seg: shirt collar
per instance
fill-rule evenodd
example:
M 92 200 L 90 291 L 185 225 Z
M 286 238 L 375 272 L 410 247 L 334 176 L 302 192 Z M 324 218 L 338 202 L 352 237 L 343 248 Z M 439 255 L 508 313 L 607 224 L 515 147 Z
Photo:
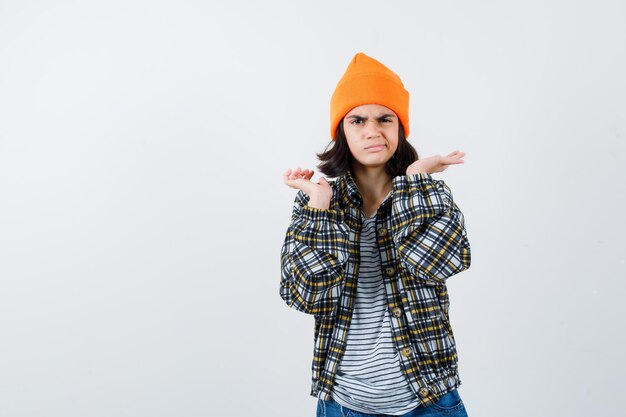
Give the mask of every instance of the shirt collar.
M 344 198 L 344 202 L 351 206 L 355 208 L 362 208 L 363 204 L 362 198 L 358 188 L 350 170 L 349 169 L 346 173 L 339 178 L 340 191 Z M 386 198 L 383 203 L 383 205 L 387 203 L 391 198 Z M 393 190 L 389 193 L 392 194 Z
M 358 188 L 350 170 L 348 170 L 342 177 L 344 189 L 343 195 L 346 203 L 356 208 L 361 208 L 363 204 L 362 198 Z

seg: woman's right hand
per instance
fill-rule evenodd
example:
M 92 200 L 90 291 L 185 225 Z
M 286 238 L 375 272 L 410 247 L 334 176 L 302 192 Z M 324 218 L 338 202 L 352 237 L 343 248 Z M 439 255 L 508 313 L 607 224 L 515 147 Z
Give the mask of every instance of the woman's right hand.
M 319 183 L 315 183 L 310 180 L 314 173 L 313 171 L 308 169 L 302 171 L 299 167 L 294 170 L 289 169 L 283 174 L 283 178 L 286 185 L 295 189 L 301 190 L 309 196 L 308 206 L 313 208 L 326 209 L 330 208 L 330 202 L 332 197 L 333 191 L 330 185 L 324 177 L 320 177 Z

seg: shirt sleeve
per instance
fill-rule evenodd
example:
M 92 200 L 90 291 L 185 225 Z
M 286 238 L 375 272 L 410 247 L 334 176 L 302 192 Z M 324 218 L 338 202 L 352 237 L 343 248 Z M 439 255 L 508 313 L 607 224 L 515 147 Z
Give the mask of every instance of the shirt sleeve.
M 280 294 L 283 300 L 292 308 L 313 315 L 325 316 L 333 314 L 345 282 L 345 266 L 348 260 L 348 248 L 349 230 L 343 219 L 343 211 L 334 209 L 318 209 L 307 206 L 309 196 L 300 189 L 296 196 L 290 224 L 286 232 L 281 252 L 281 271 Z
M 401 263 L 416 279 L 433 284 L 445 283 L 448 278 L 470 267 L 471 261 L 471 253 L 463 215 L 454 201 L 449 187 L 441 180 L 435 180 L 429 173 L 420 173 L 412 175 L 398 176 L 393 179 L 393 194 L 391 223 L 393 240 Z

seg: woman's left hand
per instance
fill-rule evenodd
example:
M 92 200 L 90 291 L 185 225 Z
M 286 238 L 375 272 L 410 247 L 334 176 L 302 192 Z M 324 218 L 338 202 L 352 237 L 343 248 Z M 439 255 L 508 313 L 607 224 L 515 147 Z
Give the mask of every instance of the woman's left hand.
M 417 160 L 407 167 L 406 175 L 413 175 L 419 173 L 426 173 L 430 174 L 443 171 L 451 165 L 465 163 L 462 159 L 466 153 L 456 150 L 446 156 L 437 155 L 422 159 Z

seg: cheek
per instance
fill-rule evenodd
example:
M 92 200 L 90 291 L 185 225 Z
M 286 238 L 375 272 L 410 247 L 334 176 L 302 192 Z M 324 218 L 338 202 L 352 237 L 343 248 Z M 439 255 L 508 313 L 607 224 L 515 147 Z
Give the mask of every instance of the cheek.
M 390 147 L 392 152 L 395 153 L 397 151 L 398 147 L 398 141 L 397 139 L 392 142 L 391 141 Z
M 350 150 L 351 150 L 353 153 L 355 149 L 358 149 L 356 142 L 348 132 L 345 132 L 346 136 L 346 141 Z
M 359 154 L 359 148 L 353 144 L 352 145 L 349 141 L 348 145 L 350 152 L 353 156 Z

